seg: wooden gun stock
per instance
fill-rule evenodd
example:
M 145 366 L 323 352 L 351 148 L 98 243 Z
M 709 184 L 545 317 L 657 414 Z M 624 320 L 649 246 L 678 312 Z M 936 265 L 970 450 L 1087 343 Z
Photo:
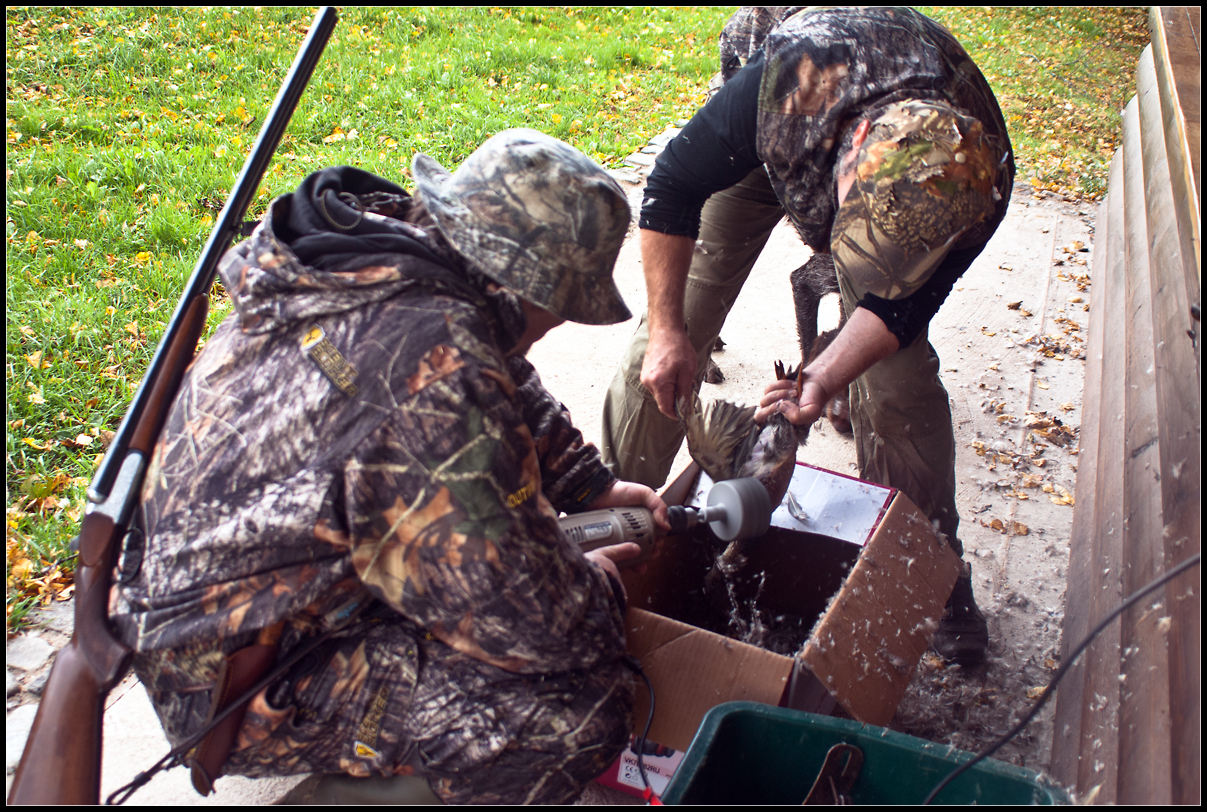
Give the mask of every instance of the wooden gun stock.
M 91 506 L 82 524 L 79 544 L 80 556 L 75 573 L 74 624 L 71 641 L 56 657 L 8 799 L 12 804 L 96 804 L 99 799 L 104 698 L 124 674 L 132 652 L 113 636 L 107 617 L 112 570 L 128 516 L 123 516 L 137 500 L 137 493 L 126 492 L 141 476 L 120 479 L 106 504 Z M 164 374 L 154 382 L 148 405 L 135 432 L 127 458 L 135 462 L 126 468 L 141 470 L 175 398 L 175 394 L 205 326 L 209 298 L 200 295 L 189 304 L 172 344 L 166 348 Z M 110 499 L 126 503 L 106 510 Z
M 88 492 L 91 504 L 81 527 L 75 582 L 74 626 L 71 641 L 56 657 L 7 800 L 12 804 L 97 804 L 100 796 L 103 712 L 106 696 L 128 667 L 133 653 L 112 634 L 108 618 L 111 575 L 131 515 L 139 500 L 144 471 L 205 326 L 209 293 L 219 260 L 233 239 L 338 18 L 336 10 L 327 6 L 318 12 L 189 281 L 141 385 Z

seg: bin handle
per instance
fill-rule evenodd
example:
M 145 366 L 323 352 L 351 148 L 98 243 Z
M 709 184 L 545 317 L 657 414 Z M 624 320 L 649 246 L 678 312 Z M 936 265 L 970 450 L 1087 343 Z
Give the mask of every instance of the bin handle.
M 851 805 L 853 801 L 850 794 L 850 790 L 858 776 L 864 759 L 862 751 L 853 744 L 841 743 L 831 747 L 827 754 L 818 776 L 802 805 Z

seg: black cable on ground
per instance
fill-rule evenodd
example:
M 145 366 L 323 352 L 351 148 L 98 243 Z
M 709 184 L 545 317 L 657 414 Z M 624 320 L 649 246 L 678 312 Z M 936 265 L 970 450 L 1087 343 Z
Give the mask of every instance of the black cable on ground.
M 1057 685 L 1088 645 L 1120 615 L 1148 594 L 1199 563 L 1201 559 L 1201 552 L 1186 560 L 1126 599 L 1123 603 L 1100 622 L 1076 648 L 1054 676 L 1039 699 L 1022 721 L 996 742 L 951 772 L 931 790 L 922 803 L 927 806 L 951 781 L 976 764 L 992 755 L 1024 729 L 1054 693 Z

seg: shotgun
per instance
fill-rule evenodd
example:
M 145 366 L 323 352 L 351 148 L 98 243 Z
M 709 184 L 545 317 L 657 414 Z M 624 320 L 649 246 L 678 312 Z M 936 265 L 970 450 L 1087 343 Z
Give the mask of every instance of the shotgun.
M 70 643 L 57 655 L 7 799 L 9 804 L 96 804 L 100 800 L 102 727 L 105 697 L 129 667 L 132 651 L 113 636 L 108 619 L 111 571 L 139 497 L 146 465 L 205 326 L 209 295 L 220 259 L 240 231 L 242 221 L 339 17 L 333 7 L 320 8 L 198 261 L 139 388 L 88 491 L 89 505 L 79 533 L 79 555 L 75 575 L 74 627 Z

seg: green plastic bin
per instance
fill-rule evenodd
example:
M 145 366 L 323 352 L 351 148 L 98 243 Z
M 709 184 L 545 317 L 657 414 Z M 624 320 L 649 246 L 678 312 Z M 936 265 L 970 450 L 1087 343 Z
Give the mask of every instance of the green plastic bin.
M 800 804 L 808 794 L 831 747 L 842 742 L 855 745 L 863 751 L 863 765 L 849 793 L 856 804 L 918 804 L 954 767 L 973 758 L 974 754 L 871 725 L 750 702 L 729 702 L 714 707 L 705 717 L 691 745 L 662 798 L 664 804 Z M 960 775 L 935 799 L 935 803 L 1044 804 L 1070 803 L 1067 793 L 1035 771 L 988 759 Z

